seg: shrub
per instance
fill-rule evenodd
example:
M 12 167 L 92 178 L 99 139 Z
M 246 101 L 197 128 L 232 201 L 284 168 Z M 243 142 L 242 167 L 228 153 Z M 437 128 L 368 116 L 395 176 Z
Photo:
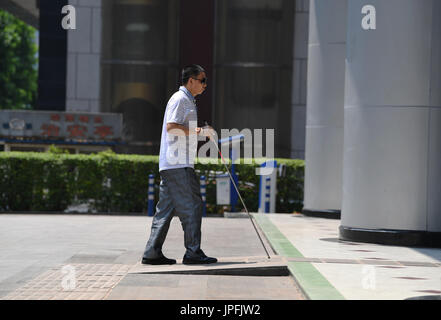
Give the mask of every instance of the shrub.
M 70 155 L 53 148 L 51 153 L 40 153 L 0 152 L 0 211 L 64 211 L 72 204 L 89 203 L 92 209 L 99 212 L 147 212 L 148 200 L 148 174 L 155 174 L 155 199 L 158 199 L 160 177 L 158 171 L 158 156 L 127 155 L 118 155 L 110 151 L 89 155 Z M 276 211 L 289 213 L 302 210 L 304 165 L 303 160 L 277 159 L 278 163 L 286 164 L 286 176 L 278 178 L 277 185 L 278 189 Z M 239 176 L 239 190 L 250 212 L 255 212 L 258 208 L 259 177 L 255 173 L 255 168 L 259 166 L 258 161 L 251 164 L 238 164 L 235 169 Z M 216 172 L 226 172 L 223 163 L 215 161 L 196 161 L 195 168 L 199 175 L 207 176 L 207 213 L 217 213 L 222 211 L 222 207 L 216 205 L 216 189 L 215 180 Z M 236 209 L 243 209 L 239 201 Z

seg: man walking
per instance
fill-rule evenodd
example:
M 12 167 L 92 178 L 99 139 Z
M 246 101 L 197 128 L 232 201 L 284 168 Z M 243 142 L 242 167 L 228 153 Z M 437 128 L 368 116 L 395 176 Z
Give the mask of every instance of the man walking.
M 182 72 L 182 81 L 183 85 L 170 99 L 167 105 L 164 118 L 161 141 L 159 170 L 161 178 L 159 198 L 152 224 L 151 233 L 144 252 L 142 263 L 155 265 L 170 264 L 175 264 L 177 260 L 165 258 L 161 250 L 174 214 L 178 215 L 184 231 L 184 243 L 186 250 L 183 260 L 183 264 L 209 264 L 218 262 L 216 258 L 207 257 L 201 249 L 202 198 L 201 198 L 199 181 L 194 170 L 194 159 L 197 147 L 197 139 L 190 139 L 190 135 L 210 136 L 210 127 L 200 128 L 196 127 L 192 129 L 191 123 L 197 123 L 197 111 L 194 97 L 203 93 L 208 85 L 205 71 L 200 65 L 191 65 L 184 68 Z

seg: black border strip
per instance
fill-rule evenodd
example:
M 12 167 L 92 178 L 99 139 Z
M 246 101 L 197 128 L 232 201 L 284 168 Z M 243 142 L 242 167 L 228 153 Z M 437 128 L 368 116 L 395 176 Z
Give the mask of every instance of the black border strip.
M 305 207 L 302 211 L 302 212 L 305 216 L 314 217 L 324 218 L 331 219 L 341 219 L 341 210 L 325 210 L 307 209 Z
M 400 246 L 423 247 L 432 247 L 441 248 L 441 232 L 430 232 L 426 231 L 404 230 L 380 229 L 369 229 L 341 226 L 339 227 L 340 233 L 340 239 L 346 241 L 350 241 L 371 243 Z

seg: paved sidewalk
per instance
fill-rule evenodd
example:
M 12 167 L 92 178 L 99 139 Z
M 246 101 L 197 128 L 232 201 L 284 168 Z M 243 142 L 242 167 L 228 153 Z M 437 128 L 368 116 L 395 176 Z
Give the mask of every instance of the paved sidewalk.
M 142 267 L 139 263 L 149 234 L 152 218 L 127 216 L 55 215 L 1 215 L 0 219 L 0 299 L 36 299 L 55 300 L 66 299 L 70 300 L 87 299 L 93 300 L 112 299 L 124 300 L 131 299 L 199 300 L 210 299 L 240 300 L 245 299 L 271 299 L 292 300 L 305 299 L 293 279 L 288 273 L 284 276 L 269 276 L 186 274 L 145 274 L 132 271 Z M 204 218 L 202 229 L 202 248 L 207 255 L 217 257 L 225 265 L 234 265 L 229 269 L 235 269 L 247 263 L 258 263 L 254 257 L 265 257 L 265 252 L 255 233 L 254 229 L 249 219 Z M 179 220 L 174 217 L 163 251 L 166 256 L 180 260 L 184 256 L 183 233 Z M 181 265 L 176 265 L 177 269 L 188 269 Z
M 433 298 L 441 296 L 441 249 L 396 247 L 372 244 L 339 241 L 337 232 L 341 221 L 288 214 L 256 214 L 255 218 L 265 234 L 264 241 L 268 239 L 278 256 L 272 256 L 271 262 L 266 261 L 265 253 L 248 218 L 246 219 L 204 218 L 202 233 L 203 238 L 202 247 L 207 254 L 219 258 L 219 264 L 196 269 L 179 264 L 170 268 L 162 267 L 142 266 L 139 262 L 150 231 L 151 218 L 127 216 L 55 215 L 0 215 L 0 299 L 88 299 L 92 300 L 113 299 L 191 300 L 220 299 L 230 300 L 255 299 L 299 300 L 306 299 L 404 299 L 429 296 Z M 177 259 L 179 263 L 185 251 L 183 244 L 183 233 L 179 220 L 174 218 L 163 250 L 166 256 Z M 278 267 L 286 264 L 292 276 L 275 276 L 260 267 Z M 205 269 L 210 269 L 210 274 L 201 272 Z M 247 272 L 254 269 L 254 276 Z
M 435 299 L 441 297 L 441 249 L 431 248 L 414 248 L 339 241 L 338 237 L 339 233 L 340 220 L 317 218 L 291 214 L 256 214 L 255 217 L 277 253 L 288 258 L 289 269 L 308 298 L 313 299 L 349 299 L 353 300 L 384 299 L 390 300 L 428 297 Z

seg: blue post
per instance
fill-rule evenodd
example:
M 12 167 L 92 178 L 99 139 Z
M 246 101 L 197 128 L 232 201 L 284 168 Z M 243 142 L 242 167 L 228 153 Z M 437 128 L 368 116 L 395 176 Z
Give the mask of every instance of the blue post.
M 152 174 L 150 174 L 149 177 L 148 197 L 148 216 L 153 216 L 154 214 L 154 180 L 155 176 Z
M 238 200 L 238 195 L 236 190 L 232 181 L 230 181 L 230 198 L 231 212 L 235 212 L 235 208 L 237 204 Z M 232 162 L 231 169 L 231 175 L 238 189 L 239 189 L 239 180 L 237 175 L 235 171 L 235 164 L 236 156 L 234 148 L 232 148 L 231 151 L 231 156 L 230 158 Z
M 201 195 L 203 203 L 203 217 L 206 217 L 206 178 L 205 176 L 201 176 L 200 179 L 200 183 Z
M 267 177 L 266 179 L 265 194 L 265 213 L 269 213 L 270 211 L 270 198 L 271 178 Z

